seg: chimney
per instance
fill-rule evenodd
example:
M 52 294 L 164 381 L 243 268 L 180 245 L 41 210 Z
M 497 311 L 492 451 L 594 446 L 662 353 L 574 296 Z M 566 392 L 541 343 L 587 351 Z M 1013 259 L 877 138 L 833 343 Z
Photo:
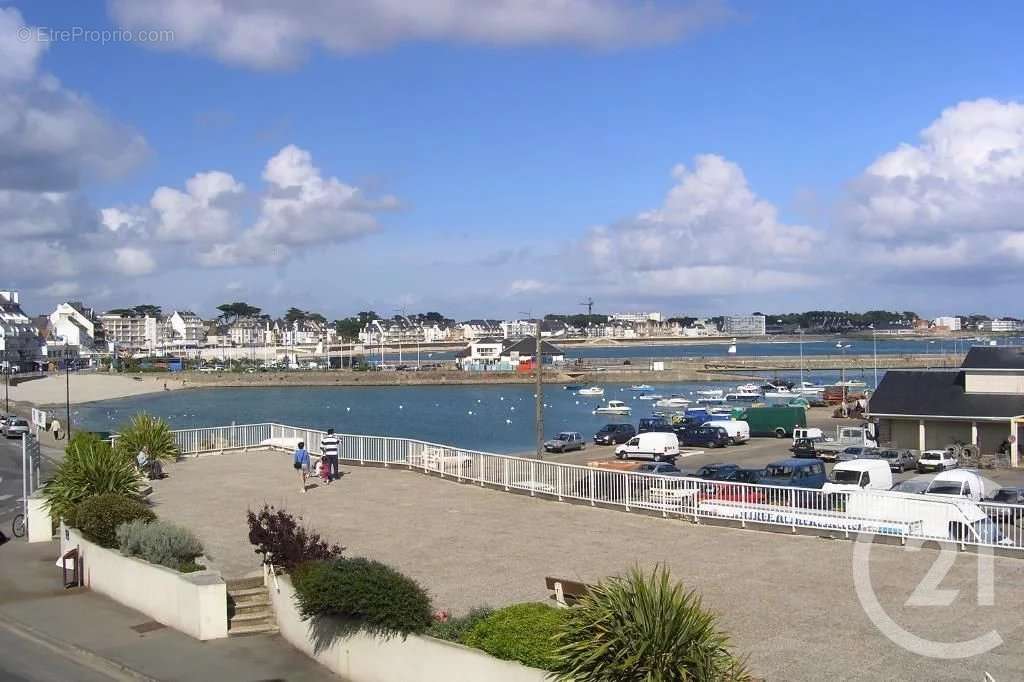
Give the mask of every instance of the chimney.
M 20 304 L 19 297 L 19 293 L 16 291 L 0 291 L 0 297 L 6 298 L 10 303 L 16 304 Z

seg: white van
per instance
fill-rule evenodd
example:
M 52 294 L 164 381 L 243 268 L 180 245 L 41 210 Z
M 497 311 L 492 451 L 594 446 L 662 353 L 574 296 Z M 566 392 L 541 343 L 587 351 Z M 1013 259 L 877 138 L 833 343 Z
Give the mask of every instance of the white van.
M 729 420 L 714 420 L 703 423 L 702 427 L 719 427 L 724 429 L 729 436 L 732 444 L 738 444 L 746 442 L 750 439 L 750 429 L 747 421 Z
M 793 429 L 793 443 L 795 444 L 797 441 L 806 439 L 818 442 L 827 440 L 826 439 L 823 432 L 820 428 L 812 427 L 801 427 Z
M 984 499 L 987 495 L 996 492 L 992 490 L 986 490 L 985 479 L 975 471 L 967 470 L 951 470 L 941 472 L 934 477 L 925 492 L 930 495 L 938 495 L 965 498 L 976 502 Z
M 829 476 L 829 480 L 823 485 L 822 492 L 828 494 L 832 493 L 853 492 L 864 490 L 889 490 L 893 484 L 892 472 L 887 461 L 880 459 L 860 459 L 836 464 Z
M 635 436 L 625 443 L 616 447 L 615 452 L 616 457 L 620 459 L 641 458 L 649 458 L 655 461 L 661 461 L 674 462 L 680 453 L 678 439 L 675 433 L 665 432 L 645 432 Z
M 886 534 L 901 535 L 905 531 L 908 535 L 939 540 L 950 540 L 986 544 L 1013 545 L 1013 541 L 1002 536 L 997 526 L 976 503 L 966 499 L 889 491 L 868 491 L 848 494 L 846 505 L 846 515 L 852 520 L 856 519 L 863 529 Z

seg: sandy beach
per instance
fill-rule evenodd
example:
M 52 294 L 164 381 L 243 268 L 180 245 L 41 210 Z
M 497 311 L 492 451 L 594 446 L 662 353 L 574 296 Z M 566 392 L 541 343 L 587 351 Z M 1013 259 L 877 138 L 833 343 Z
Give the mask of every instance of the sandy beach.
M 181 380 L 171 380 L 167 375 L 112 375 L 104 373 L 72 373 L 69 378 L 71 403 L 75 404 L 133 396 L 163 391 L 166 384 L 168 390 L 181 388 Z M 62 374 L 28 381 L 9 387 L 10 399 L 15 402 L 40 406 L 45 405 L 64 404 L 66 397 L 66 377 Z

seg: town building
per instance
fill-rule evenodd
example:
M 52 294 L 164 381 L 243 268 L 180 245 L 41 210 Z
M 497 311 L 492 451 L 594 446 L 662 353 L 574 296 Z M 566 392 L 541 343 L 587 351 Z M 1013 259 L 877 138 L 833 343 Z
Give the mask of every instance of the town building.
M 258 318 L 241 318 L 232 323 L 227 329 L 226 338 L 222 335 L 221 341 L 229 341 L 232 345 L 240 347 L 259 346 L 267 344 L 269 335 L 268 322 Z
M 1004 319 L 994 319 L 979 322 L 978 327 L 979 331 L 994 333 L 1004 332 L 1012 332 L 1017 331 L 1022 328 L 1022 324 L 1014 320 Z
M 467 371 L 530 371 L 535 367 L 536 347 L 537 341 L 535 336 L 529 336 L 517 341 L 508 340 L 497 337 L 486 337 L 473 340 L 462 350 L 456 354 L 456 365 L 461 369 Z M 565 362 L 564 352 L 549 342 L 541 340 L 541 356 L 544 364 L 560 364 Z
M 206 326 L 202 319 L 192 311 L 176 311 L 167 318 L 170 326 L 172 342 L 179 345 L 197 346 L 203 343 L 206 337 Z
M 645 323 L 649 322 L 660 323 L 664 321 L 664 317 L 662 313 L 658 312 L 629 312 L 627 313 L 614 313 L 609 316 L 609 321 L 617 321 L 637 323 Z
M 1005 440 L 1012 443 L 1012 464 L 1017 467 L 1020 450 L 1019 438 L 1024 432 L 1020 426 L 1024 421 L 1024 347 L 975 346 L 970 349 L 959 369 L 913 370 L 888 370 L 868 404 L 869 417 L 876 421 L 879 443 L 920 450 L 944 448 L 955 441 L 976 444 L 983 453 L 996 453 Z
M 502 321 L 500 324 L 503 339 L 518 339 L 536 333 L 536 320 L 512 320 L 510 321 Z
M 476 319 L 458 323 L 456 326 L 457 333 L 463 340 L 470 341 L 478 338 L 503 336 L 503 332 L 501 326 L 501 322 L 497 320 L 487 320 Z
M 761 336 L 766 335 L 766 319 L 764 315 L 742 315 L 740 316 L 727 316 L 723 318 L 722 333 L 726 336 Z
M 141 350 L 147 348 L 147 331 L 151 328 L 155 336 L 155 318 L 128 312 L 120 313 L 106 312 L 98 318 L 103 328 L 108 345 L 112 348 L 124 350 Z M 152 324 L 146 321 L 153 320 Z
M 35 369 L 41 360 L 43 343 L 36 328 L 29 317 L 21 310 L 19 291 L 0 291 L 0 365 L 6 370 L 26 371 Z
M 104 331 L 94 310 L 85 306 L 81 301 L 70 301 L 59 304 L 54 311 L 48 317 L 49 324 L 46 336 L 62 343 L 90 350 L 103 348 L 104 342 Z
M 932 325 L 937 328 L 944 329 L 952 332 L 961 331 L 962 327 L 961 318 L 956 316 L 941 316 L 936 318 L 932 321 Z

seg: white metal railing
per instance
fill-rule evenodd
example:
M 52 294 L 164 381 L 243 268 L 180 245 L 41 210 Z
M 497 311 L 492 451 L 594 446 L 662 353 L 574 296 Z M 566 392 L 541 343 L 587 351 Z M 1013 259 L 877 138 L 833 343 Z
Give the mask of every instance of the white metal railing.
M 861 491 L 850 494 L 826 493 L 818 489 L 714 481 L 685 477 L 638 473 L 489 453 L 407 438 L 340 434 L 339 459 L 353 463 L 400 466 L 451 479 L 561 500 L 572 500 L 627 510 L 639 510 L 692 519 L 722 519 L 740 523 L 829 530 L 850 537 L 860 533 L 898 537 L 902 540 L 923 539 L 1024 550 L 1024 505 L 937 499 L 922 495 Z M 301 440 L 313 456 L 319 456 L 322 431 L 273 423 L 260 423 L 173 431 L 182 455 L 189 455 L 266 447 L 290 450 Z

